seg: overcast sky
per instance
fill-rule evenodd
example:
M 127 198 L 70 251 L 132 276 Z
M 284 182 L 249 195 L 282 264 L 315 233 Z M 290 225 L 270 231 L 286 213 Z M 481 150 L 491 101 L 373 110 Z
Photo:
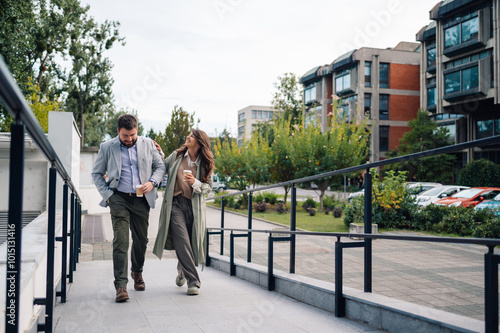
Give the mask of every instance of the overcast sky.
M 237 132 L 237 111 L 249 105 L 270 105 L 278 76 L 291 72 L 301 76 L 313 67 L 328 64 L 347 51 L 365 46 L 381 48 L 393 47 L 400 41 L 415 42 L 415 34 L 429 22 L 429 12 L 438 1 L 434 0 L 360 0 L 356 1 L 310 0 L 267 1 L 261 0 L 183 0 L 143 1 L 81 0 L 91 5 L 90 14 L 99 21 L 114 20 L 121 22 L 120 33 L 126 40 L 126 46 L 116 46 L 107 54 L 113 63 L 114 93 L 117 106 L 136 109 L 146 131 L 152 128 L 157 132 L 165 129 L 175 105 L 181 106 L 201 120 L 199 127 L 212 136 L 226 128 L 235 136 Z

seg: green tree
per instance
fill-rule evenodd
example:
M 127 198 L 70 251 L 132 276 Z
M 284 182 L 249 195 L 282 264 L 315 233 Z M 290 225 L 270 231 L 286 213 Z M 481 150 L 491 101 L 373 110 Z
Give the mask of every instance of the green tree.
M 67 93 L 66 109 L 73 112 L 77 121 L 80 125 L 81 139 L 82 146 L 89 145 L 85 138 L 85 122 L 87 117 L 94 117 L 98 120 L 106 119 L 107 111 L 113 107 L 112 94 L 112 86 L 114 81 L 110 74 L 112 67 L 110 60 L 104 56 L 104 52 L 110 49 L 116 41 L 124 44 L 118 33 L 119 23 L 106 21 L 102 24 L 97 23 L 93 18 L 84 14 L 81 24 L 73 28 L 69 52 L 72 62 L 72 68 L 68 73 L 62 72 L 60 77 L 65 83 L 64 89 Z
M 150 128 L 149 132 L 145 135 L 148 137 L 152 139 L 152 140 L 156 140 L 157 134 L 158 133 L 154 132 L 153 128 Z
M 294 125 L 293 140 L 293 144 L 292 163 L 295 168 L 295 177 L 300 178 L 345 168 L 361 164 L 366 162 L 369 148 L 369 133 L 366 129 L 368 124 L 365 119 L 358 122 L 353 122 L 349 123 L 346 118 L 342 116 L 338 108 L 334 108 L 330 120 L 330 125 L 326 132 L 322 133 L 320 128 L 316 126 Z M 328 177 L 319 179 L 314 181 L 320 191 L 320 211 L 323 211 L 323 197 L 328 187 L 339 182 L 343 175 L 335 177 Z
M 47 133 L 48 131 L 48 113 L 51 111 L 58 111 L 60 107 L 60 103 L 57 101 L 52 101 L 45 98 L 41 96 L 39 86 L 35 85 L 30 82 L 28 86 L 31 91 L 31 93 L 27 96 L 26 100 L 30 106 L 34 114 L 41 126 L 44 132 Z
M 117 134 L 117 125 L 118 119 L 121 115 L 125 114 L 129 114 L 135 116 L 138 120 L 138 135 L 143 135 L 144 133 L 144 128 L 142 124 L 139 119 L 137 110 L 133 109 L 132 110 L 128 110 L 128 108 L 122 108 L 117 112 L 111 112 L 110 116 L 109 114 L 106 121 L 106 134 L 110 136 L 111 138 L 116 136 Z
M 469 162 L 460 172 L 458 182 L 461 185 L 473 187 L 500 187 L 500 166 L 493 162 L 485 159 L 480 159 Z
M 291 119 L 282 118 L 275 120 L 273 130 L 274 140 L 268 144 L 271 146 L 268 152 L 269 168 L 272 181 L 278 183 L 293 180 L 295 177 L 296 168 L 292 161 L 292 156 L 294 151 L 293 142 L 293 131 L 291 131 Z M 284 186 L 285 194 L 284 201 L 286 205 L 288 193 L 290 189 L 289 184 Z
M 428 111 L 420 110 L 417 113 L 417 118 L 411 120 L 407 123 L 411 128 L 410 132 L 406 132 L 400 140 L 400 145 L 394 150 L 388 153 L 388 157 L 396 157 L 441 147 L 451 144 L 452 140 L 447 129 L 443 127 L 438 128 L 437 124 L 430 119 Z M 444 183 L 449 183 L 453 181 L 455 167 L 454 169 L 455 156 L 446 154 L 434 156 L 393 164 L 386 167 L 386 170 L 403 171 L 408 171 L 407 176 L 409 180 L 417 179 L 419 181 L 436 181 Z
M 191 131 L 195 124 L 195 112 L 191 113 L 191 114 L 182 108 L 175 105 L 171 115 L 171 119 L 164 132 L 159 132 L 156 138 L 157 143 L 161 146 L 166 155 L 181 147 L 185 142 L 186 137 L 191 133 Z M 197 125 L 200 121 L 199 119 L 196 122 Z
M 302 89 L 299 79 L 294 73 L 285 73 L 284 75 L 278 78 L 278 82 L 273 83 L 277 91 L 273 94 L 272 105 L 275 110 L 282 112 L 280 117 L 286 119 L 291 119 L 291 125 L 299 124 L 302 117 L 303 108 Z

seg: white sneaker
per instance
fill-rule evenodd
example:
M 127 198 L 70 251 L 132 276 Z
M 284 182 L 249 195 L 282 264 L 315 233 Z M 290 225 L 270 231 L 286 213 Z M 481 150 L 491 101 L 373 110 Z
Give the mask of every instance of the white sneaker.
M 186 278 L 181 277 L 178 275 L 175 282 L 177 286 L 181 287 L 182 286 L 186 283 Z
M 199 288 L 195 286 L 194 286 L 187 288 L 187 295 L 198 295 L 199 293 Z

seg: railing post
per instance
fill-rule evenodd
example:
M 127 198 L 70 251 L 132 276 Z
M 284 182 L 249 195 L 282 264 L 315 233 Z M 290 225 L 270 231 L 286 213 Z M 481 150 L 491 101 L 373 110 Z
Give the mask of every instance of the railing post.
M 70 266 L 69 273 L 69 283 L 73 283 L 73 273 L 76 269 L 75 258 L 75 218 L 75 196 L 74 192 L 71 193 L 70 206 L 70 247 L 69 252 L 70 256 L 69 265 Z
M 337 237 L 337 240 L 335 244 L 335 317 L 345 317 L 345 300 L 343 296 L 343 248 L 340 237 Z
M 61 277 L 61 290 L 60 295 L 61 299 L 61 303 L 66 303 L 67 268 L 68 252 L 68 212 L 69 214 L 68 207 L 68 185 L 66 181 L 63 187 L 63 208 L 62 215 L 63 213 L 62 228 L 62 234 L 61 238 L 62 244 L 62 254 Z
M 21 284 L 21 252 L 22 230 L 24 171 L 24 144 L 25 128 L 23 123 L 18 118 L 15 123 L 11 125 L 11 139 L 9 175 L 9 206 L 8 217 L 7 240 L 6 291 L 5 329 L 7 333 L 15 332 L 19 332 L 19 308 Z
M 494 254 L 494 246 L 490 246 L 488 253 L 485 254 L 485 325 L 485 333 L 497 333 L 498 331 L 499 318 L 498 313 L 499 308 L 498 299 L 498 267 L 500 256 Z
M 205 264 L 208 268 L 210 265 L 209 246 L 210 236 L 208 229 L 206 229 L 206 247 L 205 260 Z
M 35 304 L 45 304 L 45 323 L 38 325 L 38 329 L 45 332 L 50 333 L 53 331 L 53 319 L 54 297 L 54 276 L 55 228 L 56 202 L 56 190 L 57 170 L 53 165 L 49 170 L 49 189 L 48 212 L 47 248 L 47 258 L 46 281 L 46 294 L 45 299 L 35 299 Z
M 365 176 L 364 215 L 364 234 L 372 234 L 372 176 L 368 168 Z M 364 292 L 372 292 L 372 238 L 365 238 L 364 241 L 365 245 L 364 252 Z
M 79 255 L 81 252 L 81 241 L 82 225 L 81 202 L 77 200 L 76 202 L 77 222 L 77 244 L 76 259 L 76 263 L 80 262 L 79 261 Z
M 223 197 L 221 200 L 221 228 L 224 228 L 224 216 L 225 200 Z M 224 230 L 221 230 L 220 241 L 220 254 L 222 257 L 224 250 Z
M 252 228 L 252 193 L 251 191 L 248 197 L 248 229 L 251 230 Z M 252 238 L 252 234 L 249 230 L 248 234 L 248 238 L 247 255 L 247 262 L 251 262 L 251 252 Z
M 275 281 L 273 273 L 273 255 L 274 257 L 273 248 L 273 238 L 271 233 L 270 232 L 268 239 L 268 291 L 272 291 L 275 290 Z
M 290 226 L 290 230 L 292 231 L 296 231 L 296 189 L 295 184 L 292 184 L 291 193 L 291 207 Z M 290 273 L 294 274 L 295 272 L 295 266 L 296 244 L 296 235 L 291 233 L 290 238 L 291 238 L 290 243 Z
M 234 255 L 234 236 L 233 231 L 231 231 L 230 236 L 230 276 L 234 276 L 235 274 Z

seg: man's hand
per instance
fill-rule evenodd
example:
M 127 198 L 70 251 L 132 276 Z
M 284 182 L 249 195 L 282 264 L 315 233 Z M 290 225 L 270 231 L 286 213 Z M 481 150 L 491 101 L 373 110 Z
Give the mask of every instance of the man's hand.
M 141 188 L 144 194 L 145 194 L 153 190 L 154 186 L 152 182 L 151 181 L 147 181 L 149 182 L 144 183 Z

